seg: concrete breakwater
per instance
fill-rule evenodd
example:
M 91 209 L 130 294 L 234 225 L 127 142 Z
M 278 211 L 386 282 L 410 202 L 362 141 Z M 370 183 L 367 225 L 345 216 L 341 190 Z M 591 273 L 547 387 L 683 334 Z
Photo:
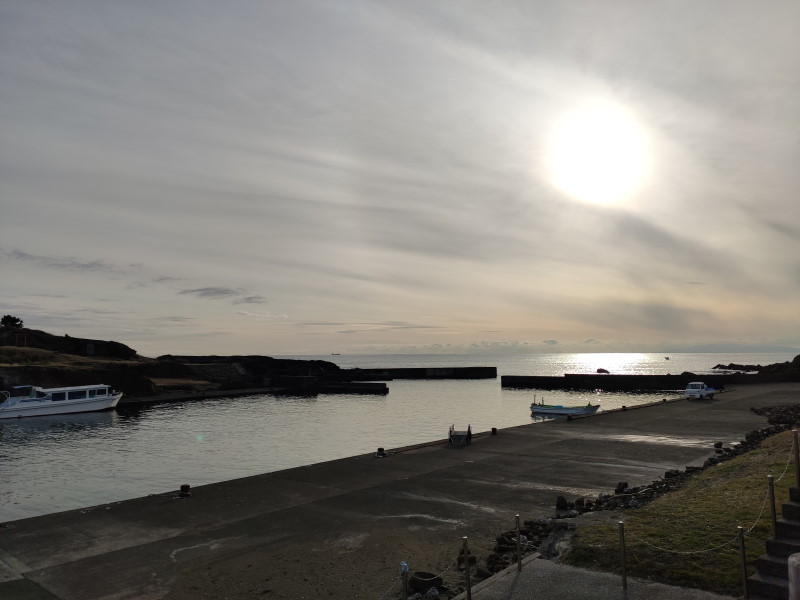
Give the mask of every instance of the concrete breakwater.
M 497 367 L 423 367 L 421 368 L 398 368 L 356 369 L 343 370 L 348 376 L 352 376 L 354 381 L 374 381 L 398 379 L 491 379 L 497 378 Z
M 787 383 L 800 381 L 797 375 L 773 373 L 747 374 L 724 374 L 702 375 L 691 373 L 683 373 L 679 375 L 626 375 L 604 374 L 566 374 L 562 376 L 519 376 L 505 375 L 501 377 L 501 386 L 505 388 L 516 388 L 558 390 L 595 390 L 600 389 L 606 391 L 672 391 L 685 389 L 687 383 L 694 381 L 702 381 L 719 389 L 732 385 L 753 384 Z

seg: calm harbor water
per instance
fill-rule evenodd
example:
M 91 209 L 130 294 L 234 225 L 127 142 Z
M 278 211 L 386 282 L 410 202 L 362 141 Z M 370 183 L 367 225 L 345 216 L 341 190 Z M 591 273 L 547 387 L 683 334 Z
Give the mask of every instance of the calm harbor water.
M 388 396 L 322 394 L 315 397 L 256 396 L 120 408 L 110 412 L 0 421 L 0 522 L 176 490 L 181 483 L 199 485 L 376 451 L 376 447 L 392 448 L 445 438 L 451 424 L 478 432 L 534 422 L 528 408 L 533 399 L 565 404 L 600 403 L 602 410 L 639 404 L 677 395 L 668 393 L 637 395 L 502 389 L 498 380 L 391 381 Z M 669 356 L 650 354 L 555 354 L 499 356 L 459 355 L 398 355 L 293 357 L 326 359 L 343 367 L 420 367 L 497 366 L 499 375 L 560 375 L 564 373 L 592 373 L 602 367 L 614 373 L 662 374 L 689 371 L 708 374 L 716 363 L 772 364 L 794 358 L 783 354 L 674 354 Z

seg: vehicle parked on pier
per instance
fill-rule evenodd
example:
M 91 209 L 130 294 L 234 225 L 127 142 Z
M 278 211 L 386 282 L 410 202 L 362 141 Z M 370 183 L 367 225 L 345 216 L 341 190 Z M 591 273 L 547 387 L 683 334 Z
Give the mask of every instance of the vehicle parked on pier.
M 714 393 L 718 391 L 715 388 L 707 386 L 704 382 L 692 382 L 687 384 L 685 391 L 685 399 L 713 399 Z
M 101 411 L 114 408 L 122 397 L 122 393 L 113 390 L 105 384 L 62 387 L 45 389 L 41 387 L 28 385 L 11 387 L 9 391 L 0 391 L 0 419 L 28 417 L 74 413 Z

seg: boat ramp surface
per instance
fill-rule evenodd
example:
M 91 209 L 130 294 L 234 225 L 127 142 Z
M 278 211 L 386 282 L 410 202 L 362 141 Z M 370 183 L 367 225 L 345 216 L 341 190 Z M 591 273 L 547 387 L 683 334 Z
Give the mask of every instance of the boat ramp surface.
M 453 447 L 446 440 L 390 451 L 384 459 L 369 454 L 194 488 L 192 497 L 176 500 L 177 489 L 153 496 L 0 524 L 0 598 L 23 600 L 60 600 L 226 598 L 379 597 L 396 578 L 400 561 L 407 561 L 413 570 L 439 572 L 453 562 L 465 534 L 475 552 L 483 555 L 500 532 L 511 529 L 516 512 L 525 520 L 552 515 L 556 496 L 589 497 L 612 490 L 620 480 L 636 487 L 660 477 L 668 470 L 701 463 L 714 453 L 713 442 L 736 443 L 750 431 L 765 426 L 766 420 L 750 411 L 752 407 L 793 403 L 800 393 L 800 383 L 741 387 L 702 402 L 681 400 L 587 417 L 500 429 L 497 435 L 476 432 L 469 446 Z

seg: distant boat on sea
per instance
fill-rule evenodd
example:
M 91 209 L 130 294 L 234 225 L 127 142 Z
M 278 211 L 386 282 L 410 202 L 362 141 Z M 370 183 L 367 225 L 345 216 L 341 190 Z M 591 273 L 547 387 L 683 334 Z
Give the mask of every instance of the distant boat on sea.
M 332 356 L 338 356 L 341 354 L 339 353 L 331 353 Z

